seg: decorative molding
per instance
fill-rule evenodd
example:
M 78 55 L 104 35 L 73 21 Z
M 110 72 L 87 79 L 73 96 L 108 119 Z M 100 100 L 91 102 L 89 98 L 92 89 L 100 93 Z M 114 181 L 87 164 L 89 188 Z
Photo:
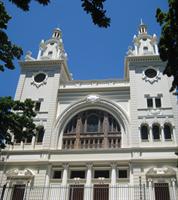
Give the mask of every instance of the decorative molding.
M 13 170 L 9 170 L 6 174 L 7 178 L 20 178 L 18 177 L 25 178 L 33 178 L 35 174 L 34 173 L 32 170 L 28 169 L 21 170 L 17 169 L 11 169 Z
M 31 84 L 32 85 L 36 86 L 38 88 L 41 86 L 46 84 L 47 83 L 48 75 L 48 74 L 43 71 L 40 71 L 33 73 Z M 44 76 L 46 76 L 44 80 L 40 82 L 39 83 L 35 81 L 35 76 L 41 73 L 46 75 Z
M 159 79 L 161 79 L 160 73 L 159 69 L 156 69 L 156 68 L 152 66 L 148 66 L 142 73 L 142 79 L 146 81 L 147 82 L 151 83 L 152 85 L 154 82 L 158 82 Z M 151 78 L 150 79 L 147 75 L 146 77 L 145 71 L 149 69 L 152 69 L 156 71 L 157 71 L 157 73 L 155 77 Z
M 86 102 L 93 103 L 100 101 L 100 97 L 98 95 L 92 94 L 90 95 L 89 95 L 85 98 L 86 100 Z

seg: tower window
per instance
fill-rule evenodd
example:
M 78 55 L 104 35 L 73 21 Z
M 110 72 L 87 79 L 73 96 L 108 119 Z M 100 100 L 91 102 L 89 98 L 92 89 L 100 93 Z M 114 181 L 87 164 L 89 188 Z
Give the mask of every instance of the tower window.
M 144 46 L 146 47 L 143 47 L 144 52 L 147 52 L 148 51 L 148 47 Z
M 141 139 L 144 140 L 148 140 L 148 131 L 149 133 L 148 126 L 145 124 L 141 126 Z
M 48 54 L 48 56 L 52 56 L 53 52 L 51 51 L 49 51 Z
M 150 69 L 146 69 L 144 73 L 145 73 L 145 74 L 148 78 L 152 78 L 156 77 L 157 73 L 157 71 L 155 69 L 149 68 Z
M 160 108 L 161 106 L 161 99 L 159 98 L 155 98 L 155 104 L 156 108 Z
M 45 131 L 43 126 L 38 126 L 40 127 L 37 127 L 36 141 L 38 143 L 42 143 L 43 141 L 44 133 Z
M 35 103 L 35 111 L 38 111 L 36 112 L 40 111 L 41 103 L 42 102 L 38 101 Z
M 46 74 L 44 73 L 37 73 L 39 74 L 35 75 L 34 80 L 36 83 L 40 83 L 44 81 L 46 78 Z
M 171 140 L 172 138 L 172 129 L 171 125 L 167 124 L 165 124 L 164 127 L 164 136 L 165 140 Z
M 153 108 L 153 99 L 151 98 L 147 98 L 147 107 L 149 108 Z
M 153 139 L 156 140 L 160 140 L 160 126 L 158 124 L 154 124 L 152 127 Z

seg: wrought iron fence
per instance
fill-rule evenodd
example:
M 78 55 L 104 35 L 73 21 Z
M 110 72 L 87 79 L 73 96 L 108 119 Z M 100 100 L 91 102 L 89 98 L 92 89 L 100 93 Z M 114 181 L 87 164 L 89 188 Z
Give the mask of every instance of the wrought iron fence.
M 15 185 L 12 187 L 8 187 L 5 185 L 2 187 L 0 187 L 0 200 L 178 200 L 178 188 L 170 186 L 166 184 L 157 184 L 153 186 L 149 187 L 145 185 L 137 186 L 111 186 L 107 184 L 101 185 L 96 184 L 90 187 L 82 185 L 72 185 L 64 187 L 60 186 L 61 187 L 53 187 L 55 186 L 47 187 L 31 187 L 23 185 Z

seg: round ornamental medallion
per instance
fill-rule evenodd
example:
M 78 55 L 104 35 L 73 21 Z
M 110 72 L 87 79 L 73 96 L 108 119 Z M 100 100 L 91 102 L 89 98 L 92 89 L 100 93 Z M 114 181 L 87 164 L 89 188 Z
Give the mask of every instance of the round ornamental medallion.
M 149 78 L 153 78 L 157 76 L 157 71 L 154 69 L 150 68 L 146 70 L 145 71 L 145 75 Z
M 38 88 L 41 86 L 46 84 L 47 83 L 47 79 L 48 77 L 47 73 L 43 72 L 44 71 L 41 71 L 37 72 L 33 74 L 31 84 L 37 87 Z
M 42 73 L 40 73 L 34 76 L 34 80 L 36 83 L 40 83 L 44 81 L 46 78 L 46 74 Z
M 158 67 L 154 67 L 150 66 L 149 67 L 145 69 L 142 73 L 142 79 L 146 81 L 146 82 L 150 82 L 152 85 L 155 81 L 156 83 L 160 78 L 161 80 L 159 68 Z

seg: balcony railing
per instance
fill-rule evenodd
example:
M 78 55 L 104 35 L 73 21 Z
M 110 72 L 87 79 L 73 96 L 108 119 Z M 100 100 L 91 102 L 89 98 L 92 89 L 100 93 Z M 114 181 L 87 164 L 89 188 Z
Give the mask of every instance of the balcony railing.
M 121 146 L 121 135 L 119 134 L 120 135 L 113 133 L 109 133 L 107 137 L 104 137 L 104 135 L 99 133 L 93 133 L 91 134 L 82 134 L 81 133 L 80 138 L 76 138 L 76 135 L 74 134 L 68 134 L 70 135 L 65 134 L 63 137 L 63 149 L 91 149 L 108 148 L 120 148 Z
M 94 184 L 91 188 L 83 185 L 72 185 L 64 187 L 60 186 L 61 187 L 28 187 L 17 185 L 10 187 L 0 187 L 0 200 L 178 200 L 178 190 L 177 186 L 173 187 L 174 186 L 168 186 L 168 184 L 158 185 L 149 187 L 145 185 L 139 186 L 113 186 L 113 187 L 108 184 Z

